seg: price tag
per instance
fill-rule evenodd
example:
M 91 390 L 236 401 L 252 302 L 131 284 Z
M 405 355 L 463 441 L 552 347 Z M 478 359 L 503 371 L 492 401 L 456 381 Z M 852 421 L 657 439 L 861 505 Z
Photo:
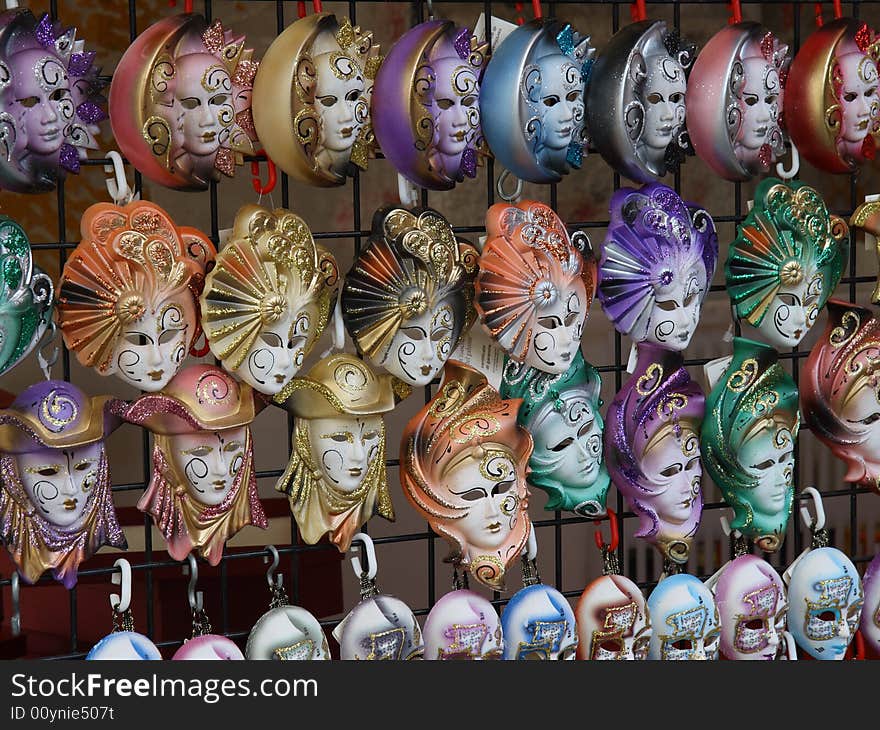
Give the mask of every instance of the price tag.
M 711 390 L 725 372 L 733 356 L 724 356 L 710 361 L 703 366 L 705 376 Z
M 451 355 L 451 359 L 458 360 L 480 371 L 486 375 L 488 381 L 496 390 L 500 389 L 504 368 L 506 354 L 485 332 L 477 322 L 468 334 L 464 336 L 456 349 Z
M 491 45 L 494 52 L 510 33 L 519 26 L 491 15 L 491 32 L 492 34 Z M 477 39 L 479 43 L 484 43 L 486 39 L 486 31 L 485 14 L 481 13 L 474 27 L 473 34 Z

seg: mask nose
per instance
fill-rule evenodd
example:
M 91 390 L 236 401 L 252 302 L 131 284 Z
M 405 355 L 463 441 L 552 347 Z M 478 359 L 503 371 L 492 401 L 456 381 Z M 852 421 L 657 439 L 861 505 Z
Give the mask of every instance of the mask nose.
M 41 121 L 44 125 L 52 123 L 58 120 L 58 115 L 53 104 L 48 102 L 41 104 L 42 110 Z
M 359 436 L 355 436 L 352 447 L 352 456 L 353 460 L 359 463 L 363 462 L 366 457 L 366 451 L 364 442 Z
M 339 104 L 338 121 L 340 123 L 348 123 L 354 119 L 353 108 L 353 103 L 346 101 Z
M 72 474 L 68 472 L 59 485 L 59 490 L 62 495 L 69 496 L 74 496 L 78 493 L 78 488 L 74 481 L 74 478 Z
M 434 352 L 433 349 L 433 345 L 429 336 L 427 336 L 418 342 L 417 349 L 417 353 L 420 359 L 423 363 L 428 364 L 432 361 Z
M 154 366 L 162 365 L 163 359 L 161 350 L 158 344 L 151 343 L 147 345 L 147 355 L 146 360 L 149 365 Z
M 848 623 L 844 620 L 842 618 L 838 625 L 838 636 L 845 639 L 849 639 L 851 635 Z
M 491 496 L 484 499 L 485 504 L 484 506 L 484 510 L 485 517 L 490 518 L 500 515 L 500 512 L 494 498 L 493 500 Z

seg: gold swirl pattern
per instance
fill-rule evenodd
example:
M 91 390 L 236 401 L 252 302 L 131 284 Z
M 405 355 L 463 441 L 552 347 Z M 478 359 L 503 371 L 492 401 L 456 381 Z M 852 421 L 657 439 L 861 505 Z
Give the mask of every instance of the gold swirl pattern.
M 829 336 L 829 343 L 835 348 L 839 348 L 848 342 L 861 326 L 861 320 L 857 312 L 848 309 L 842 316 L 840 325 L 833 328 Z
M 754 381 L 758 374 L 759 367 L 756 358 L 750 358 L 743 361 L 742 366 L 731 374 L 727 381 L 727 389 L 733 392 L 741 392 L 747 389 Z
M 55 432 L 59 431 L 77 419 L 79 413 L 77 403 L 70 396 L 53 388 L 42 400 L 39 407 L 39 414 L 41 422 L 50 430 Z
M 358 362 L 345 362 L 340 364 L 334 369 L 333 376 L 334 381 L 341 390 L 350 395 L 358 395 L 364 391 L 372 378 L 372 373 L 363 365 Z
M 637 379 L 636 390 L 640 396 L 645 396 L 649 395 L 655 391 L 662 380 L 664 373 L 662 365 L 658 363 L 651 363 L 646 369 L 645 373 Z
M 216 406 L 222 403 L 237 392 L 237 388 L 231 380 L 216 370 L 212 370 L 200 376 L 197 382 L 195 390 L 197 401 L 201 404 L 206 404 L 212 406 Z
M 444 385 L 440 392 L 435 397 L 432 401 L 429 410 L 429 414 L 435 418 L 443 418 L 455 411 L 464 400 L 466 393 L 465 386 L 459 381 L 453 381 Z
M 450 439 L 457 444 L 465 444 L 477 439 L 483 439 L 498 433 L 501 429 L 501 423 L 494 414 L 487 412 L 471 414 L 467 419 L 458 420 L 449 426 Z

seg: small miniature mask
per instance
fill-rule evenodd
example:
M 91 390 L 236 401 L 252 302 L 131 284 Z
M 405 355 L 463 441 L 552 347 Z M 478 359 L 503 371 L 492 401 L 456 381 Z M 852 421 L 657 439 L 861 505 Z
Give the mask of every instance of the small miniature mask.
M 384 155 L 403 175 L 417 185 L 434 190 L 449 190 L 466 177 L 475 177 L 479 154 L 486 152 L 480 125 L 479 84 L 487 59 L 488 44 L 479 44 L 470 31 L 449 21 L 429 20 L 410 29 L 395 42 L 376 76 L 374 94 L 383 101 L 372 108 L 375 133 Z
M 139 35 L 122 56 L 114 73 L 109 98 L 110 114 L 114 135 L 124 155 L 149 179 L 164 186 L 181 190 L 206 190 L 210 182 L 235 175 L 235 166 L 243 163 L 242 154 L 253 154 L 254 130 L 250 112 L 250 90 L 257 70 L 252 50 L 244 48 L 245 38 L 224 29 L 219 20 L 210 25 L 202 15 L 189 13 L 165 18 L 152 25 Z
M 578 660 L 643 660 L 647 658 L 651 632 L 651 627 L 645 600 L 641 590 L 629 579 L 619 574 L 608 574 L 595 579 L 584 590 L 575 609 L 579 639 L 577 654 Z
M 572 168 L 579 169 L 587 153 L 584 90 L 595 52 L 588 36 L 582 36 L 568 24 L 554 19 L 537 18 L 513 30 L 493 52 L 480 89 L 480 107 L 484 134 L 497 160 L 515 176 L 533 183 L 558 183 Z
M 877 35 L 867 24 L 853 18 L 839 18 L 814 31 L 803 43 L 792 62 L 785 94 L 784 113 L 786 128 L 801 155 L 820 170 L 833 173 L 850 173 L 875 156 L 877 136 L 880 131 L 880 98 L 878 94 L 878 61 L 880 50 Z
M 244 660 L 245 658 L 235 643 L 225 636 L 213 634 L 207 634 L 189 639 L 177 650 L 171 660 Z
M 423 660 L 424 648 L 420 627 L 411 609 L 402 601 L 392 596 L 379 594 L 362 600 L 337 626 L 333 633 L 340 646 L 340 660 Z
M 446 594 L 437 601 L 427 616 L 424 629 L 425 660 L 501 660 L 503 651 L 502 626 L 496 611 L 489 601 L 473 591 L 461 589 Z
M 501 619 L 503 634 L 505 638 L 503 656 L 504 660 L 574 660 L 578 644 L 574 614 L 567 599 L 553 587 L 541 584 L 527 586 L 515 593 L 503 610 Z
M 23 229 L 13 220 L 0 215 L 0 375 L 12 369 L 37 347 L 46 334 L 52 319 L 54 292 L 51 278 L 34 264 L 29 241 Z
M 638 190 L 623 188 L 614 193 L 610 206 L 611 219 L 603 247 L 599 270 L 598 296 L 605 312 L 617 330 L 637 342 L 648 341 L 670 350 L 684 350 L 691 341 L 698 322 L 702 305 L 710 286 L 718 256 L 718 242 L 714 224 L 708 213 L 695 205 L 686 203 L 670 188 L 658 183 L 651 183 Z
M 587 90 L 587 126 L 594 144 L 608 164 L 620 173 L 637 182 L 647 182 L 677 171 L 686 154 L 693 154 L 686 126 L 687 76 L 695 57 L 696 47 L 667 28 L 665 21 L 646 20 L 628 25 L 616 33 L 596 59 Z
M 783 89 L 790 61 L 789 48 L 759 23 L 748 21 L 726 26 L 715 34 L 703 48 L 696 60 L 688 82 L 691 94 L 688 98 L 688 129 L 696 152 L 719 176 L 732 181 L 744 181 L 769 172 L 772 164 L 785 152 L 782 128 Z
M 880 362 L 880 323 L 871 310 L 839 300 L 828 300 L 829 321 L 821 339 L 811 350 L 801 375 L 801 402 L 805 421 L 815 436 L 828 446 L 847 466 L 846 481 L 860 483 L 880 491 L 880 422 L 880 402 L 877 385 Z
M 370 113 L 374 79 L 382 62 L 379 46 L 373 42 L 372 33 L 353 26 L 347 18 L 339 20 L 332 13 L 316 13 L 297 20 L 272 42 L 262 61 L 253 86 L 254 120 L 259 137 L 270 158 L 287 173 L 299 181 L 322 187 L 342 185 L 355 168 L 365 169 L 376 148 Z
M 788 626 L 798 646 L 811 657 L 820 660 L 842 660 L 858 628 L 864 600 L 861 578 L 851 560 L 841 551 L 831 546 L 808 550 L 786 572 L 789 593 Z
M 488 333 L 507 353 L 512 360 L 551 374 L 561 374 L 568 370 L 580 345 L 581 334 L 595 293 L 596 263 L 592 256 L 584 257 L 590 241 L 579 231 L 570 237 L 558 215 L 546 205 L 532 201 L 522 201 L 517 206 L 501 203 L 492 206 L 486 214 L 487 240 L 481 255 L 476 283 L 476 308 Z
M 332 314 L 339 275 L 335 258 L 324 247 L 315 244 L 309 229 L 300 217 L 284 209 L 269 210 L 255 205 L 245 205 L 237 213 L 231 238 L 218 255 L 214 269 L 207 276 L 201 299 L 202 325 L 212 352 L 230 373 L 234 373 L 258 392 L 271 396 L 278 403 L 283 403 L 291 393 L 292 379 L 323 332 Z
M 353 536 L 375 513 L 393 522 L 394 512 L 387 484 L 385 456 L 386 431 L 383 415 L 394 408 L 394 397 L 390 376 L 376 374 L 358 358 L 344 352 L 322 359 L 314 365 L 305 377 L 295 378 L 290 396 L 283 406 L 293 416 L 292 453 L 286 469 L 276 484 L 276 490 L 287 495 L 302 538 L 308 544 L 315 544 L 325 533 L 341 552 L 347 552 Z
M 796 347 L 815 323 L 821 309 L 840 281 L 846 260 L 849 240 L 847 224 L 840 218 L 830 214 L 822 198 L 816 190 L 798 181 L 784 182 L 775 178 L 766 178 L 756 188 L 754 205 L 737 230 L 737 237 L 730 246 L 725 267 L 727 289 L 737 318 L 756 328 L 763 339 L 777 347 Z
M 255 624 L 248 637 L 245 654 L 248 660 L 330 660 L 331 657 L 326 636 L 318 620 L 307 610 L 298 606 L 284 605 L 268 610 Z
M 239 383 L 220 369 L 207 365 L 193 365 L 179 372 L 161 393 L 143 395 L 126 409 L 124 418 L 153 432 L 152 479 L 137 505 L 140 510 L 151 515 L 166 541 L 169 554 L 174 560 L 184 560 L 194 548 L 212 565 L 220 563 L 225 542 L 248 524 L 266 529 L 268 522 L 258 498 L 250 424 L 263 405 L 248 385 Z
M 54 189 L 68 172 L 77 173 L 88 149 L 97 149 L 98 124 L 107 117 L 100 105 L 104 100 L 100 93 L 103 84 L 94 65 L 95 51 L 84 52 L 84 42 L 76 39 L 76 28 L 65 29 L 44 14 L 38 22 L 30 10 L 11 10 L 0 16 L 0 187 L 10 191 L 25 193 L 41 193 Z
M 746 554 L 736 558 L 723 568 L 714 589 L 715 601 L 720 617 L 721 630 L 720 649 L 724 658 L 730 660 L 775 660 L 778 656 L 788 608 L 785 589 L 782 579 L 772 566 L 760 557 Z
M 793 496 L 794 449 L 800 423 L 797 385 L 778 362 L 778 353 L 771 347 L 743 338 L 734 338 L 732 360 L 707 397 L 705 419 L 700 437 L 705 468 L 735 514 L 730 526 L 754 541 L 765 552 L 775 551 L 781 546 L 792 507 Z
M 410 211 L 390 205 L 375 212 L 370 246 L 356 258 L 353 268 L 346 277 L 341 299 L 343 320 L 358 348 L 376 367 L 382 367 L 409 386 L 425 386 L 434 379 L 476 318 L 473 302 L 477 260 L 476 249 L 456 238 L 449 223 L 436 211 L 429 209 Z
M 204 274 L 215 255 L 214 246 L 204 234 L 193 228 L 176 226 L 166 212 L 154 203 L 136 201 L 122 207 L 107 203 L 99 203 L 87 208 L 81 222 L 82 239 L 66 263 L 61 277 L 57 316 L 65 343 L 81 363 L 103 375 L 113 375 L 143 391 L 156 392 L 165 387 L 176 373 L 199 334 L 198 297 L 204 284 Z
M 502 400 L 482 373 L 452 359 L 445 367 L 443 379 L 437 393 L 406 426 L 402 437 L 400 474 L 404 492 L 412 505 L 451 546 L 448 560 L 466 567 L 479 582 L 497 590 L 502 590 L 506 572 L 520 557 L 531 530 L 527 511 L 529 494 L 525 480 L 528 460 L 532 450 L 532 437 L 515 421 L 520 399 Z
M 677 563 L 686 563 L 692 539 L 700 524 L 703 500 L 699 434 L 704 415 L 704 396 L 700 386 L 691 379 L 680 353 L 663 349 L 652 343 L 644 342 L 638 345 L 638 359 L 632 376 L 616 395 L 608 410 L 604 435 L 606 462 L 612 480 L 630 507 L 640 518 L 639 530 L 634 534 L 654 544 L 667 560 Z
M 869 657 L 880 658 L 880 553 L 870 563 L 864 575 L 863 585 L 864 589 L 864 605 L 861 613 L 860 626 L 861 633 L 866 643 Z
M 549 498 L 544 510 L 567 510 L 592 519 L 605 513 L 605 502 L 610 480 L 603 458 L 603 419 L 599 411 L 602 404 L 600 396 L 601 381 L 597 370 L 585 361 L 581 352 L 577 351 L 571 366 L 564 374 L 554 375 L 508 360 L 505 367 L 500 393 L 503 399 L 522 399 L 516 421 L 532 435 L 534 446 L 529 462 L 528 483 L 546 491 Z
M 659 582 L 650 595 L 647 604 L 653 628 L 647 659 L 656 660 L 718 660 L 720 626 L 719 613 L 710 590 L 698 579 L 691 575 L 682 573 L 669 576 Z
M 153 642 L 142 634 L 132 631 L 117 631 L 103 637 L 89 652 L 85 660 L 162 660 L 161 654 Z
M 46 570 L 51 570 L 54 578 L 69 589 L 76 585 L 78 566 L 105 545 L 123 549 L 128 547 L 113 506 L 110 477 L 104 441 L 121 422 L 113 412 L 118 404 L 108 396 L 89 397 L 78 388 L 64 381 L 50 380 L 33 385 L 24 390 L 0 416 L 0 535 L 22 578 L 29 583 L 35 583 Z

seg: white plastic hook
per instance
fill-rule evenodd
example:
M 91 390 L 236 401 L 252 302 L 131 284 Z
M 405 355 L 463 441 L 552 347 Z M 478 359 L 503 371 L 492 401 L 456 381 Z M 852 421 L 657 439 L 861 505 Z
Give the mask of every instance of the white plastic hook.
M 402 205 L 407 208 L 412 208 L 418 205 L 420 198 L 419 188 L 402 174 L 398 173 L 398 196 Z
M 366 577 L 370 580 L 375 579 L 377 572 L 377 562 L 374 544 L 368 533 L 358 532 L 353 536 L 350 549 L 356 553 L 359 549 L 355 543 L 362 543 L 367 561 Z M 356 577 L 361 578 L 362 574 L 362 566 L 360 558 L 357 554 L 351 557 L 351 564 Z
M 496 185 L 496 190 L 499 197 L 506 202 L 511 203 L 518 203 L 521 198 L 523 189 L 523 182 L 521 179 L 514 177 L 512 173 L 507 169 L 503 169 L 498 178 Z M 505 184 L 507 179 L 513 177 L 516 181 L 513 191 L 508 193 L 505 189 Z
M 119 568 L 119 572 L 114 572 L 111 576 L 111 583 L 121 586 L 121 596 L 118 594 L 111 594 L 109 598 L 111 608 L 118 613 L 124 613 L 129 609 L 131 600 L 131 591 L 132 575 L 131 566 L 128 560 L 124 558 L 119 558 L 114 562 L 114 567 Z
M 330 327 L 331 339 L 331 345 L 321 354 L 321 358 L 325 358 L 335 350 L 343 351 L 345 344 L 345 337 L 344 322 L 342 316 L 341 300 L 342 290 L 340 286 L 337 293 L 337 298 L 331 319 L 332 326 Z
M 785 659 L 794 661 L 798 660 L 796 643 L 792 634 L 787 630 L 783 630 L 782 635 L 783 640 L 785 643 Z
M 187 557 L 187 564 L 184 569 L 189 571 L 188 600 L 191 609 L 196 612 L 201 612 L 203 609 L 203 591 L 195 591 L 198 579 L 198 569 L 195 557 L 190 553 Z
M 534 525 L 530 525 L 530 530 L 523 556 L 530 561 L 535 561 L 537 556 L 537 543 Z
M 798 149 L 792 140 L 791 145 L 791 167 L 786 169 L 782 161 L 776 163 L 776 171 L 778 176 L 784 180 L 788 180 L 793 178 L 798 174 L 800 165 L 800 159 Z
M 805 526 L 812 530 L 820 530 L 825 527 L 826 517 L 821 495 L 814 487 L 808 487 L 803 489 L 800 496 L 802 497 L 806 495 L 810 496 L 813 502 L 816 515 L 814 524 L 812 515 L 807 507 L 802 505 L 799 509 L 800 514 Z
M 109 195 L 116 205 L 125 205 L 134 199 L 134 192 L 128 184 L 125 174 L 123 162 L 119 152 L 112 150 L 107 153 L 108 158 L 112 163 L 104 166 L 104 171 L 113 177 L 108 177 L 105 181 Z
M 5 5 L 7 10 L 11 10 L 15 9 L 19 7 L 19 3 L 18 0 L 6 0 Z
M 268 545 L 265 550 L 271 555 L 272 561 L 266 575 L 268 585 L 270 589 L 282 588 L 283 582 L 283 574 L 276 575 L 275 573 L 279 566 L 280 562 L 280 556 L 277 548 L 273 545 Z M 268 555 L 263 561 L 268 561 Z
M 726 536 L 730 537 L 731 533 L 735 540 L 742 536 L 741 535 L 740 531 L 732 529 L 727 515 L 723 514 L 719 516 L 719 520 L 722 530 Z
M 12 573 L 11 581 L 12 613 L 10 623 L 12 635 L 17 637 L 21 632 L 20 592 L 20 577 L 17 571 Z

